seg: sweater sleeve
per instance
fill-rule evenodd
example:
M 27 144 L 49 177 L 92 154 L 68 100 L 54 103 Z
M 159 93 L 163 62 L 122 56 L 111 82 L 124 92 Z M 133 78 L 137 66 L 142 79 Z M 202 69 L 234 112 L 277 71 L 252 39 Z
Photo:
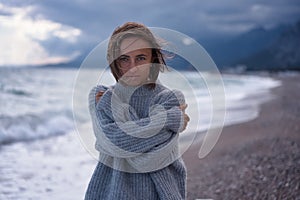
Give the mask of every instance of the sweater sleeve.
M 121 103 L 113 109 L 111 105 L 112 92 L 108 91 L 102 96 L 100 101 L 97 106 L 92 100 L 96 99 L 92 96 L 96 94 L 97 88 L 95 92 L 90 94 L 90 102 L 90 107 L 92 104 L 92 109 L 96 109 L 96 116 L 100 123 L 103 132 L 108 139 L 115 145 L 124 150 L 132 152 L 141 153 L 146 152 L 155 147 L 160 146 L 170 141 L 175 132 L 179 132 L 179 128 L 183 122 L 182 113 L 178 106 L 178 105 L 171 107 L 174 95 L 160 95 L 165 97 L 164 98 L 156 99 L 156 103 L 150 110 L 149 117 L 140 119 L 136 115 L 131 115 L 131 119 L 129 120 L 129 116 L 127 112 L 130 112 L 130 105 L 123 104 Z M 126 120 L 119 120 L 121 119 L 127 118 Z
M 156 95 L 154 99 L 153 98 L 154 105 L 161 105 L 159 106 L 164 108 L 163 109 L 168 111 L 167 113 L 168 115 L 167 120 L 168 118 L 167 127 L 165 128 L 169 129 L 174 132 L 181 132 L 183 128 L 183 114 L 181 110 L 179 108 L 180 105 L 185 104 L 185 99 L 183 93 L 177 90 L 171 90 L 165 89 L 157 95 Z M 153 109 L 151 111 L 153 115 L 158 110 Z M 180 116 L 180 119 L 177 118 Z

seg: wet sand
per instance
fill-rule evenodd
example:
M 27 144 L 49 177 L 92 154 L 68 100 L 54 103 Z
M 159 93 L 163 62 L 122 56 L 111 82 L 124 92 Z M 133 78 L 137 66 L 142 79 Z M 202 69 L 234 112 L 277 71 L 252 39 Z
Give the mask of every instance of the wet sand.
M 283 75 L 271 74 L 271 77 L 282 81 L 282 85 L 273 89 L 274 99 L 265 103 L 261 107 L 259 117 L 249 122 L 230 126 L 224 128 L 217 144 L 207 157 L 201 160 L 196 156 L 201 146 L 195 143 L 183 156 L 187 166 L 188 172 L 188 200 L 201 199 L 290 199 L 300 199 L 300 74 L 287 74 Z

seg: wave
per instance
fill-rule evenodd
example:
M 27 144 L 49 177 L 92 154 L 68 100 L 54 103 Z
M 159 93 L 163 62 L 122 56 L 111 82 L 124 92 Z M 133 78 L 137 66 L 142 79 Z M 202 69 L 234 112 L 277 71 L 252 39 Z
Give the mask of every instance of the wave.
M 74 129 L 74 126 L 72 114 L 70 110 L 66 110 L 61 112 L 45 112 L 37 114 L 27 114 L 16 116 L 6 116 L 4 115 L 0 116 L 0 144 L 9 144 L 15 142 L 24 141 L 28 141 L 56 136 L 64 134 Z
M 25 70 L 19 73 L 11 73 L 9 70 L 6 74 L 1 72 L 1 77 L 7 79 L 0 79 L 0 100 L 2 104 L 0 111 L 0 145 L 14 142 L 35 140 L 64 134 L 74 130 L 73 112 L 71 107 L 72 85 L 73 81 L 72 76 L 77 71 L 51 70 L 32 70 L 30 74 Z M 223 75 L 225 94 L 226 108 L 215 106 L 215 111 L 217 112 L 226 110 L 226 114 L 225 125 L 240 123 L 255 118 L 259 113 L 259 105 L 270 98 L 270 89 L 280 85 L 280 81 L 265 77 L 251 76 Z M 161 82 L 170 88 L 175 88 L 181 90 L 184 94 L 189 105 L 187 111 L 192 119 L 189 126 L 191 130 L 199 129 L 204 131 L 209 125 L 212 114 L 216 115 L 219 113 L 212 113 L 212 106 L 211 94 L 214 90 L 215 84 L 210 81 L 209 89 L 205 79 L 209 79 L 213 75 L 202 73 L 200 78 L 199 73 L 189 72 L 172 72 L 160 75 Z M 82 87 L 81 89 L 83 100 L 79 104 L 78 125 L 80 126 L 89 120 L 89 115 L 86 111 L 87 107 L 86 102 L 87 95 L 86 92 L 88 88 Z M 102 76 L 101 83 L 108 85 L 115 81 L 111 77 L 110 72 L 105 72 L 109 74 Z M 87 71 L 89 74 L 94 72 Z M 195 124 L 191 124 L 194 120 Z
M 21 89 L 11 88 L 13 89 L 8 89 L 4 91 L 4 92 L 18 96 L 32 96 L 32 93 L 26 91 Z

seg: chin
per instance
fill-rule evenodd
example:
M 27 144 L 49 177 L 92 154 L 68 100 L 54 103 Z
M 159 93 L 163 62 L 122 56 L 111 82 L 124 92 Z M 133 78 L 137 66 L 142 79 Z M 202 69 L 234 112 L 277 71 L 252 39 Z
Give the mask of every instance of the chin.
M 126 85 L 134 87 L 139 86 L 141 86 L 143 84 L 139 82 L 126 82 Z
M 144 81 L 142 81 L 138 79 L 129 79 L 131 78 L 127 79 L 126 81 L 126 79 L 122 81 L 123 83 L 129 86 L 136 87 L 136 86 L 140 86 L 144 84 Z

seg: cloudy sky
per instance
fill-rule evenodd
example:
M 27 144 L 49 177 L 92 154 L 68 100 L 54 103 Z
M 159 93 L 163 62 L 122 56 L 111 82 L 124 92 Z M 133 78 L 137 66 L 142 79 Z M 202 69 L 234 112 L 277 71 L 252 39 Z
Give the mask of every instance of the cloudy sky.
M 158 1 L 154 0 L 133 1 L 123 0 L 75 0 L 71 1 L 55 0 L 0 0 L 0 66 L 17 65 L 35 65 L 53 63 L 67 62 L 77 57 L 100 42 L 109 37 L 115 27 L 127 21 L 136 21 L 141 22 L 151 27 L 160 27 L 173 29 L 198 38 L 207 38 L 238 34 L 259 26 L 270 28 L 282 23 L 287 24 L 294 23 L 300 19 L 300 2 L 296 0 L 207 0 L 189 0 L 185 1 L 165 0 Z

